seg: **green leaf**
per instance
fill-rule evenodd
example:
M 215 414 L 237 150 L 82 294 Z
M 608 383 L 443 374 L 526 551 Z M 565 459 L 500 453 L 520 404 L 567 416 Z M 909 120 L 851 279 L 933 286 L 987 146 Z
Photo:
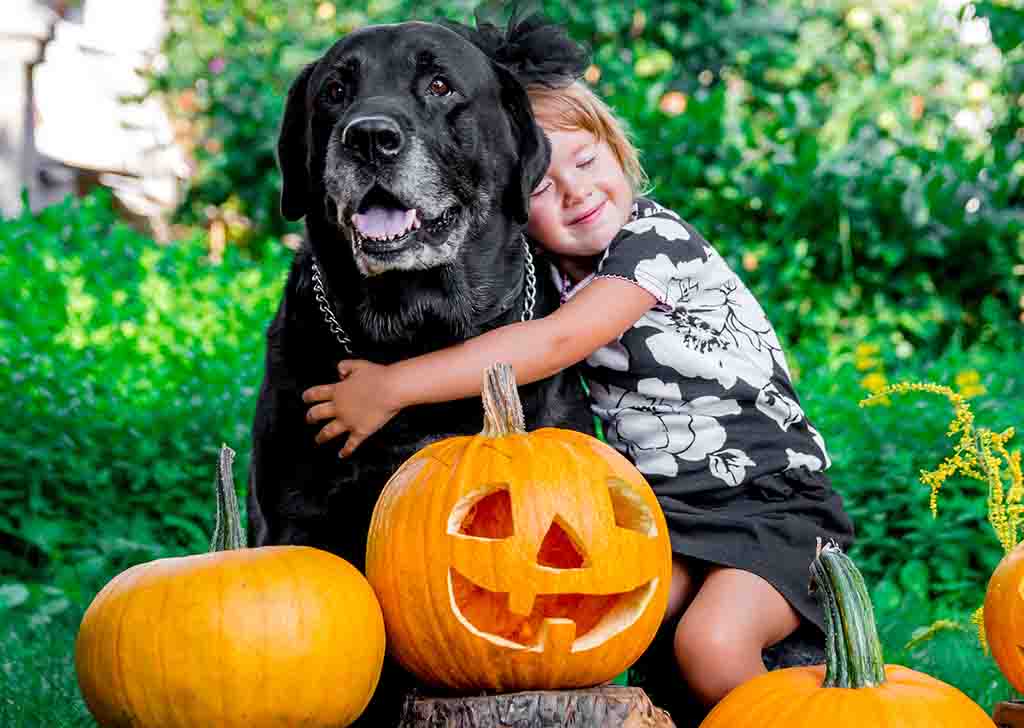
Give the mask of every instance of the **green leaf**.
M 12 608 L 20 605 L 26 602 L 30 596 L 30 590 L 24 584 L 18 583 L 0 585 L 0 608 Z
M 928 566 L 925 562 L 918 560 L 909 560 L 900 568 L 898 579 L 901 586 L 908 591 L 923 599 L 927 598 L 930 582 L 930 571 Z

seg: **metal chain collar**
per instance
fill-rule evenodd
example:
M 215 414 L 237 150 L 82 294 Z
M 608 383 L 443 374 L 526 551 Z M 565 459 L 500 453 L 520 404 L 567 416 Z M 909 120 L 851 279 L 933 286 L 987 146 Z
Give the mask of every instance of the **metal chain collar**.
M 312 266 L 312 275 L 315 299 L 328 327 L 348 356 L 352 356 L 351 340 L 338 321 L 329 300 L 326 285 L 314 255 Z M 525 266 L 526 272 L 524 310 L 521 316 L 521 321 L 529 321 L 533 319 L 536 299 L 536 274 L 532 252 L 525 236 L 521 236 L 525 257 Z
M 315 255 L 312 264 L 312 273 L 315 298 L 329 328 L 348 356 L 352 356 L 351 340 L 337 320 L 328 300 L 325 281 L 324 283 Z

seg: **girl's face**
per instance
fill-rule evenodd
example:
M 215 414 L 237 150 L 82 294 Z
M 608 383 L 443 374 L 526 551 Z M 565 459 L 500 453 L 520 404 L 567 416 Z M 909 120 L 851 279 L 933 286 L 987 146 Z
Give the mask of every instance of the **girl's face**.
M 603 252 L 631 215 L 633 200 L 631 185 L 609 145 L 586 130 L 554 130 L 544 127 L 552 148 L 551 162 L 547 173 L 531 194 L 528 233 L 546 249 L 562 259 L 591 258 Z

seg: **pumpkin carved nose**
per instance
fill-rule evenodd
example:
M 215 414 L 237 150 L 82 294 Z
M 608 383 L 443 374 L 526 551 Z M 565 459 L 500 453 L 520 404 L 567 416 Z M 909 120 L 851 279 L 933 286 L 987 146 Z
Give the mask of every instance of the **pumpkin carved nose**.
M 586 559 L 581 549 L 570 536 L 565 527 L 556 519 L 549 528 L 541 544 L 537 559 L 538 565 L 558 569 L 566 569 L 579 568 L 585 566 Z

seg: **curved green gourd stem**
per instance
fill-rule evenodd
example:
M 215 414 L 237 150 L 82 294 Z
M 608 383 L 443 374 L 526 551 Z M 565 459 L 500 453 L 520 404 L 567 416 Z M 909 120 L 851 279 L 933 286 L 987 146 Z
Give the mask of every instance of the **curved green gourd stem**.
M 246 547 L 237 497 L 234 487 L 232 468 L 235 452 L 223 443 L 219 455 L 215 485 L 217 508 L 215 525 L 210 550 L 212 552 L 241 549 Z
M 505 363 L 495 363 L 488 367 L 484 373 L 482 392 L 484 415 L 484 428 L 481 434 L 487 437 L 499 437 L 512 434 L 520 434 L 525 432 L 525 419 L 512 367 Z
M 884 659 L 874 618 L 873 609 L 862 575 L 850 559 L 834 543 L 821 547 L 811 566 L 813 586 L 824 615 L 826 631 L 826 674 L 822 687 L 862 688 L 878 686 L 886 681 Z

